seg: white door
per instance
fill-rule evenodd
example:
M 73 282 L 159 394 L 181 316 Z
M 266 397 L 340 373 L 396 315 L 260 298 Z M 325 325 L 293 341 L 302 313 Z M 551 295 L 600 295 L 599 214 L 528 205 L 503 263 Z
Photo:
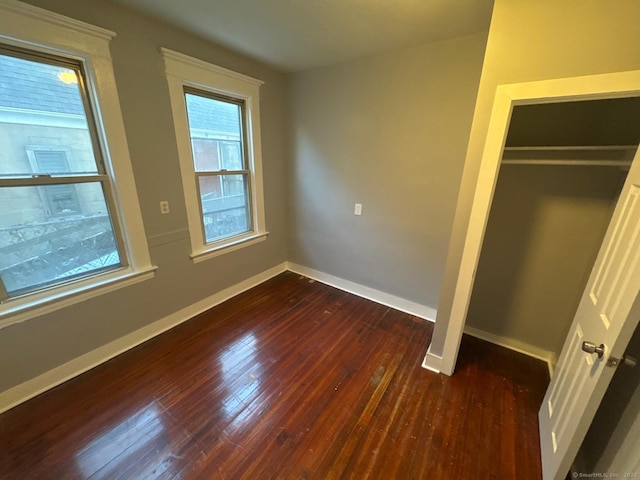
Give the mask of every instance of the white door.
M 591 423 L 601 400 L 615 371 L 615 367 L 606 365 L 609 358 L 621 358 L 640 317 L 640 155 L 637 151 L 635 158 L 622 191 L 559 359 L 556 370 L 545 396 L 539 413 L 543 476 L 544 480 L 559 480 L 564 479 Z M 583 349 L 583 342 L 589 342 L 598 348 L 602 345 L 604 351 L 601 358 L 595 353 L 586 353 Z

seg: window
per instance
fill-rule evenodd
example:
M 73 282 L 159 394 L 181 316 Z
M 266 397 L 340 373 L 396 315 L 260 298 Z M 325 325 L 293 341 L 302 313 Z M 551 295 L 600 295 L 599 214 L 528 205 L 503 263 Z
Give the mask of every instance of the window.
M 244 153 L 244 102 L 211 94 L 193 89 L 185 89 L 185 97 L 192 151 L 194 170 L 202 211 L 204 235 L 204 243 L 209 244 L 230 237 L 244 234 L 251 230 L 249 187 L 250 174 Z
M 150 277 L 152 271 L 145 239 L 140 226 L 141 222 L 108 50 L 111 33 L 31 6 L 16 2 L 0 7 L 0 174 L 0 325 L 39 313 L 42 307 L 49 311 L 98 293 Z M 119 202 L 127 202 L 127 213 L 119 208 Z M 82 45 L 87 51 L 77 51 L 77 45 Z M 93 81 L 99 76 L 102 80 L 99 84 Z M 115 194 L 117 182 L 119 195 Z
M 63 114 L 81 117 L 84 128 L 53 127 L 34 120 L 28 123 L 3 122 L 0 126 L 1 137 L 0 146 L 6 155 L 0 166 L 0 205 L 5 206 L 0 213 L 0 281 L 3 291 L 0 300 L 28 293 L 73 279 L 126 265 L 126 254 L 116 241 L 118 228 L 116 217 L 110 214 L 115 208 L 107 194 L 111 186 L 98 150 L 91 147 L 99 143 L 89 108 L 82 64 L 56 57 L 0 45 L 0 81 L 3 85 L 2 106 L 40 112 L 41 116 Z M 24 144 L 32 137 L 47 137 L 63 143 L 76 145 L 80 158 L 70 167 L 64 150 L 29 149 L 33 157 L 15 154 L 27 151 Z
M 193 258 L 198 261 L 263 240 L 267 234 L 265 230 L 262 190 L 258 89 L 262 82 L 163 48 L 179 150 L 181 171 L 187 206 Z

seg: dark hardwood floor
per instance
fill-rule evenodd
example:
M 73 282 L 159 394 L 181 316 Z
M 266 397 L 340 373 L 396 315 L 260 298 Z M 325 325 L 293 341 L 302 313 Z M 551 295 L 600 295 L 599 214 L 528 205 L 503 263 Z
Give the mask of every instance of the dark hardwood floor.
M 0 415 L 0 478 L 5 479 L 307 479 L 539 479 L 541 475 L 537 412 L 549 379 L 544 363 L 470 337 L 464 337 L 456 375 L 449 378 L 420 368 L 433 329 L 430 323 L 287 272 L 64 384 Z

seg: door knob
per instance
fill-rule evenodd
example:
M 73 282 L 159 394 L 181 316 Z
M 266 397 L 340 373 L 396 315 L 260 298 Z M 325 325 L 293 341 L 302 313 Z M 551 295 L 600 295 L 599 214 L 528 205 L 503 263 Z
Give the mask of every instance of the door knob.
M 597 346 L 593 343 L 584 341 L 582 344 L 582 350 L 587 353 L 592 354 L 597 354 L 599 359 L 601 359 L 602 358 L 604 354 L 605 348 L 604 344 L 600 344 L 600 346 Z

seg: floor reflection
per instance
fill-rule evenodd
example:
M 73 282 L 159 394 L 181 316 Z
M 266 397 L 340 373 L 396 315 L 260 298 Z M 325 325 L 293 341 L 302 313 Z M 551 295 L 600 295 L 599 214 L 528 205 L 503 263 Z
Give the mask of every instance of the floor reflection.
M 223 380 L 227 389 L 227 394 L 223 402 L 223 410 L 229 422 L 228 429 L 232 430 L 242 425 L 250 415 L 252 410 L 249 406 L 259 393 L 258 390 L 261 384 L 260 378 L 263 372 L 262 364 L 257 354 L 257 339 L 253 333 L 249 332 L 241 337 L 226 348 L 219 358 L 221 365 Z
M 123 421 L 106 431 L 90 442 L 76 454 L 76 462 L 85 478 L 98 479 L 110 479 L 127 471 L 131 473 L 130 478 L 156 478 L 164 474 L 171 465 L 162 455 L 158 456 L 157 451 L 169 443 L 158 407 L 154 402 L 129 416 Z M 145 456 L 149 457 L 150 463 L 145 462 Z

